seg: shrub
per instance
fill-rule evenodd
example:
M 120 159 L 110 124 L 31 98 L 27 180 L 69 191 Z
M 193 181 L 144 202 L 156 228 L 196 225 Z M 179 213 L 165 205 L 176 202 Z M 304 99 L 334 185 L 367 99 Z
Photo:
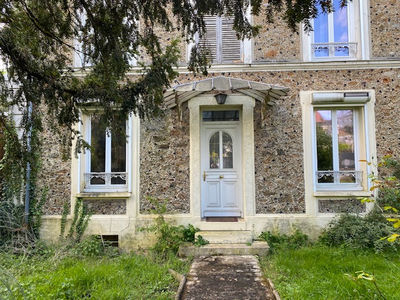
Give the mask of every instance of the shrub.
M 311 244 L 307 235 L 303 233 L 298 229 L 295 229 L 291 235 L 284 234 L 267 232 L 262 232 L 258 239 L 266 241 L 270 247 L 270 251 L 273 252 L 278 249 L 297 249 Z
M 321 243 L 330 246 L 342 246 L 355 249 L 372 249 L 376 252 L 380 252 L 392 249 L 393 250 L 398 249 L 400 244 L 399 242 L 391 243 L 381 239 L 389 235 L 390 235 L 393 230 L 392 226 L 378 210 L 374 209 L 367 216 L 363 217 L 359 215 L 343 214 L 331 221 L 327 228 L 324 230 L 319 239 Z

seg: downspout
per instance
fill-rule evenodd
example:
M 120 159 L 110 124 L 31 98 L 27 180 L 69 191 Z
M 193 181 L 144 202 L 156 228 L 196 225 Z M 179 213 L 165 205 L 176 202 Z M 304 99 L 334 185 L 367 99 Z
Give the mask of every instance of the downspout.
M 26 167 L 26 176 L 25 197 L 25 204 L 24 221 L 27 226 L 29 220 L 30 200 L 30 189 L 31 165 L 29 159 L 28 159 Z M 32 124 L 32 102 L 28 100 L 27 106 L 28 104 L 27 111 L 27 121 L 29 125 L 29 128 L 27 134 L 27 153 L 31 155 L 31 146 Z

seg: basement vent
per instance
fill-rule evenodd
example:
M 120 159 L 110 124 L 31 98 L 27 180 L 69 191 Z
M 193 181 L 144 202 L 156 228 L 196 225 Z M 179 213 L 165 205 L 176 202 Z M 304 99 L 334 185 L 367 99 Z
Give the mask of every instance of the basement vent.
M 100 235 L 100 237 L 103 243 L 107 244 L 113 247 L 119 247 L 119 236 L 117 235 Z

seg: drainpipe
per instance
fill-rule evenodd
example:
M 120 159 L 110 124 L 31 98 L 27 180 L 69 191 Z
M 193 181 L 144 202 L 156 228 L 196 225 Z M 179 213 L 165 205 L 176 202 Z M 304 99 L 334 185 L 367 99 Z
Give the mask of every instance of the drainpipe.
M 29 159 L 27 162 L 26 169 L 26 176 L 25 197 L 25 206 L 24 221 L 27 226 L 28 224 L 29 219 L 30 197 L 30 187 L 31 167 Z M 28 108 L 27 115 L 27 121 L 29 125 L 29 128 L 27 134 L 27 153 L 30 154 L 31 152 L 31 145 L 32 123 L 32 102 L 28 100 L 27 105 L 28 105 L 27 110 Z

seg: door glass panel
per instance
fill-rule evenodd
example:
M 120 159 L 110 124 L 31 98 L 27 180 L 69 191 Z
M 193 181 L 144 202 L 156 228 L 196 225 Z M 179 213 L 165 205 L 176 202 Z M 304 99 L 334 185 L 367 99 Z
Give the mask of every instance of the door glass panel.
M 338 143 L 339 161 L 339 171 L 354 171 L 355 169 L 354 137 L 354 133 L 353 110 L 337 110 L 336 114 L 337 118 Z M 340 183 L 355 183 L 355 177 L 351 172 L 349 175 L 341 174 L 340 179 Z
M 105 172 L 105 156 L 106 134 L 106 127 L 105 122 L 102 122 L 101 116 L 91 116 L 91 148 L 92 146 L 91 153 L 91 167 L 90 172 Z M 104 178 L 100 176 L 98 177 L 92 177 L 90 181 L 91 184 L 105 184 Z
M 222 142 L 223 150 L 222 148 L 223 158 L 223 168 L 233 168 L 233 146 L 232 139 L 230 135 L 224 132 L 222 134 L 223 144 Z
M 203 111 L 202 115 L 203 119 L 203 121 L 207 122 L 214 121 L 239 121 L 239 111 L 237 110 L 223 110 L 219 111 Z
M 210 169 L 218 169 L 220 165 L 219 151 L 220 149 L 220 142 L 219 135 L 220 137 L 220 132 L 215 132 L 210 139 L 209 144 L 210 167 Z
M 317 163 L 318 171 L 329 171 L 333 170 L 333 163 L 332 130 L 332 112 L 329 110 L 316 110 L 315 113 L 316 130 L 317 150 Z M 320 172 L 321 176 L 318 176 L 318 183 L 334 183 L 334 178 L 333 174 Z
M 114 129 L 119 130 L 111 134 L 111 172 L 116 173 L 114 172 L 122 173 L 126 172 L 126 137 L 122 134 L 117 132 L 124 132 L 126 128 L 126 120 L 118 120 L 113 126 Z M 126 184 L 125 176 L 117 175 L 119 176 L 111 176 L 111 184 Z

